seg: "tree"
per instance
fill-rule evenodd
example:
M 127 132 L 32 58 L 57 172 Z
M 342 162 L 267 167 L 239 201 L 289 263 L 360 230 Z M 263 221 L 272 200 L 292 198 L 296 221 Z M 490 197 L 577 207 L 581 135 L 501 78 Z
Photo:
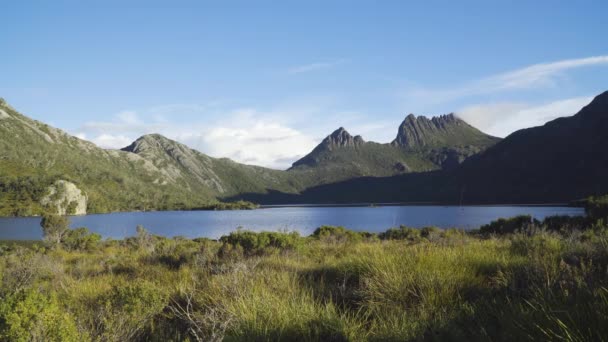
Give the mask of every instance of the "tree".
M 153 250 L 154 248 L 153 238 L 152 237 L 145 228 L 141 225 L 137 225 L 136 228 L 136 232 L 137 234 L 136 239 L 138 247 L 141 249 Z
M 63 240 L 65 236 L 69 229 L 69 220 L 67 216 L 63 216 L 52 214 L 44 214 L 40 224 L 42 228 L 43 235 L 43 239 L 49 242 L 55 246 L 59 245 Z

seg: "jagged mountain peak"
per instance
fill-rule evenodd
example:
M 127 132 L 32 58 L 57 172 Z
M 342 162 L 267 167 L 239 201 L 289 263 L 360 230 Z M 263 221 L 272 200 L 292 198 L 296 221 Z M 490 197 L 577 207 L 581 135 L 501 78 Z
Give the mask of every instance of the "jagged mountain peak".
M 344 148 L 352 148 L 361 146 L 366 143 L 360 135 L 352 136 L 344 127 L 340 127 L 329 135 L 307 155 L 299 160 L 293 163 L 292 168 L 301 165 L 317 165 L 326 153 Z
M 138 138 L 132 143 L 128 146 L 121 149 L 123 151 L 137 153 L 153 150 L 166 150 L 170 148 L 186 146 L 178 142 L 170 139 L 160 134 L 155 133 L 144 135 Z
M 487 135 L 471 126 L 454 114 L 450 113 L 429 118 L 425 116 L 416 116 L 412 114 L 407 115 L 403 122 L 400 124 L 397 135 L 391 145 L 411 148 L 434 147 L 457 146 L 463 146 L 477 143 L 481 140 L 495 140 L 496 138 Z
M 359 145 L 365 142 L 360 135 L 352 136 L 347 130 L 342 127 L 340 127 L 324 139 L 321 145 L 331 150 L 332 148 L 339 147 L 350 147 Z

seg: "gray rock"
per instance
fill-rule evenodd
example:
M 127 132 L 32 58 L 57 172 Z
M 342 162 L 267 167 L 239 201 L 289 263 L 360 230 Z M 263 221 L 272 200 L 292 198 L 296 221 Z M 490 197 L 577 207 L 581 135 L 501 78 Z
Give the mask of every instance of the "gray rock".
M 48 188 L 48 194 L 42 198 L 41 203 L 43 206 L 47 206 L 56 210 L 56 214 L 63 215 L 85 215 L 87 207 L 87 196 L 74 184 L 64 180 L 58 180 Z

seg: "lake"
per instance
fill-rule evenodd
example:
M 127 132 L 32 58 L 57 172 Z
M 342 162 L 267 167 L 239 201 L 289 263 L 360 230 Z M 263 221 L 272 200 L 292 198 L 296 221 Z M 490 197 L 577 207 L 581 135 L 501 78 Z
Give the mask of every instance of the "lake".
M 385 206 L 381 207 L 279 207 L 234 211 L 177 211 L 155 212 L 136 212 L 88 215 L 71 217 L 72 228 L 84 226 L 106 238 L 121 239 L 135 234 L 135 227 L 140 224 L 153 233 L 169 237 L 177 236 L 218 238 L 240 227 L 256 231 L 296 230 L 305 235 L 309 235 L 320 225 L 340 225 L 354 230 L 374 232 L 379 232 L 402 224 L 412 227 L 437 226 L 443 228 L 459 228 L 467 230 L 476 228 L 498 218 L 527 214 L 539 219 L 553 215 L 584 215 L 584 209 L 572 207 L 516 206 Z M 29 217 L 27 218 L 0 218 L 0 239 L 41 239 L 40 218 Z

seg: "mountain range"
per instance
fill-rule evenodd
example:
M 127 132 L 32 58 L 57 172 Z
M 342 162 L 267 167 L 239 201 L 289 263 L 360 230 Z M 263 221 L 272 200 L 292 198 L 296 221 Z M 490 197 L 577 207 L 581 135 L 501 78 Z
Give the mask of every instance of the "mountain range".
M 353 136 L 341 127 L 329 135 L 308 154 L 283 171 L 238 163 L 226 158 L 214 158 L 158 134 L 144 135 L 122 150 L 107 150 L 22 115 L 0 98 L 0 215 L 35 215 L 51 207 L 63 213 L 77 214 L 126 210 L 188 209 L 210 207 L 223 201 L 245 200 L 263 203 L 429 202 L 453 203 L 564 202 L 608 191 L 608 137 L 608 92 L 604 92 L 574 116 L 555 120 L 542 126 L 518 131 L 503 139 L 489 136 L 452 114 L 432 117 L 408 115 L 398 128 L 395 140 L 386 144 L 365 141 L 361 136 Z

